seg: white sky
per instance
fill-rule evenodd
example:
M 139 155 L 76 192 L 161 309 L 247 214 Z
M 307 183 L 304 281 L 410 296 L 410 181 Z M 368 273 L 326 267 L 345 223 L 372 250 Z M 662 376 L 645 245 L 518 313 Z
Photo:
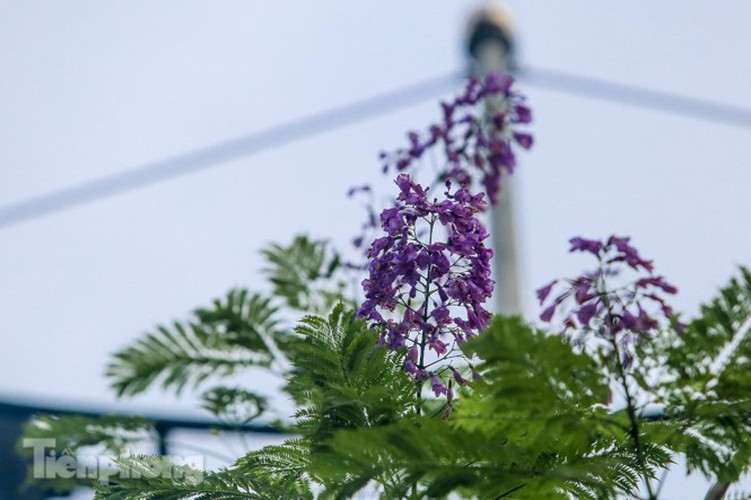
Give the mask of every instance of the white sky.
M 345 2 L 135 1 L 127 2 L 63 1 L 0 2 L 0 206 L 221 141 L 465 67 L 461 39 L 464 17 L 474 2 L 394 1 Z M 188 311 L 236 285 L 259 286 L 259 248 L 271 240 L 285 242 L 300 231 L 346 243 L 362 217 L 344 194 L 350 185 L 373 181 L 390 190 L 390 180 L 380 178 L 377 151 L 402 144 L 404 131 L 426 125 L 438 115 L 430 103 L 149 188 L 0 231 L 0 304 L 0 392 L 35 400 L 72 401 L 115 407 L 102 373 L 108 356 L 156 323 L 185 317 Z M 520 172 L 520 215 L 526 304 L 534 314 L 533 289 L 554 277 L 576 273 L 588 262 L 566 254 L 568 237 L 627 234 L 682 291 L 676 305 L 690 315 L 742 264 L 751 265 L 750 131 L 527 88 L 535 114 L 536 148 L 522 158 Z M 516 2 L 523 63 L 751 107 L 750 3 L 742 0 L 718 2 L 639 0 L 620 4 L 570 0 L 566 2 Z M 187 412 L 188 404 L 155 392 L 135 401 L 139 408 Z

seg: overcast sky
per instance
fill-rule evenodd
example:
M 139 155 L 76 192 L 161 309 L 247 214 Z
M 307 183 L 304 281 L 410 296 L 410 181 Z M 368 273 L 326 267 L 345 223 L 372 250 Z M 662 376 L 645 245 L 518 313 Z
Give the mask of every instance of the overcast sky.
M 104 2 L 0 1 L 0 206 L 222 141 L 463 68 L 462 35 L 464 19 L 475 2 L 395 1 L 362 2 L 230 1 L 156 1 Z M 179 318 L 235 285 L 260 288 L 258 250 L 269 241 L 285 242 L 300 231 L 346 244 L 363 216 L 343 194 L 350 185 L 373 181 L 387 191 L 391 180 L 380 178 L 377 152 L 402 144 L 404 132 L 427 124 L 438 115 L 435 103 L 426 103 L 259 155 L 0 231 L 0 342 L 0 394 L 34 400 L 82 402 L 112 407 L 115 401 L 102 374 L 108 355 L 157 323 Z M 534 111 L 537 145 L 521 159 L 518 199 L 525 302 L 529 315 L 537 313 L 532 290 L 550 279 L 579 272 L 587 261 L 566 254 L 568 237 L 627 234 L 682 291 L 675 304 L 689 316 L 729 278 L 738 264 L 751 265 L 750 131 L 529 87 L 525 88 Z M 751 2 L 639 1 L 605 5 L 594 0 L 562 2 L 513 2 L 520 33 L 520 59 L 524 64 L 617 81 L 751 108 Z M 138 407 L 176 413 L 189 406 L 156 392 L 135 401 Z

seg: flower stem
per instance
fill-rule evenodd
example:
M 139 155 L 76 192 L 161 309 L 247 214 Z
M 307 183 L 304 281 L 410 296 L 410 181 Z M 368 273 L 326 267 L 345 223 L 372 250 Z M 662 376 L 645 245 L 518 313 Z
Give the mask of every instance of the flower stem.
M 652 489 L 650 480 L 642 447 L 638 419 L 636 413 L 636 406 L 634 398 L 629 387 L 628 378 L 621 359 L 620 349 L 614 332 L 616 327 L 615 320 L 615 315 L 609 299 L 608 292 L 605 286 L 603 273 L 600 273 L 600 279 L 602 284 L 602 288 L 600 293 L 602 300 L 607 312 L 607 319 L 610 332 L 610 338 L 609 340 L 614 352 L 617 375 L 624 392 L 626 399 L 626 409 L 629 422 L 629 434 L 633 443 L 636 455 L 648 495 L 648 500 L 658 500 Z
M 417 384 L 417 413 L 421 415 L 422 390 L 424 379 L 422 376 L 426 365 L 425 360 L 427 341 L 427 335 L 424 330 L 420 335 L 419 346 L 420 344 L 420 350 L 417 368 L 420 377 Z M 431 270 L 432 264 L 428 264 L 426 272 L 425 294 L 424 298 L 422 319 L 427 324 L 430 317 L 429 310 L 429 302 L 431 294 L 430 285 L 431 287 Z M 434 228 L 436 220 L 434 215 L 429 222 L 429 236 L 428 245 L 432 245 Z

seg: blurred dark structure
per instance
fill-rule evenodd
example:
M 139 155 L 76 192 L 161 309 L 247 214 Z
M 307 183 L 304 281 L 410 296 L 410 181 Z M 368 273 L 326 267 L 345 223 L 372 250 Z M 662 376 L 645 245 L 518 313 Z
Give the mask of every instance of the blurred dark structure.
M 23 424 L 35 415 L 43 414 L 58 415 L 75 415 L 95 418 L 106 416 L 135 417 L 131 414 L 84 410 L 38 405 L 23 404 L 4 401 L 0 401 L 0 500 L 35 500 L 59 496 L 36 485 L 20 490 L 25 478 L 27 469 L 30 465 L 17 452 L 17 442 L 21 437 Z M 186 430 L 219 430 L 272 435 L 284 435 L 286 431 L 267 425 L 245 425 L 240 427 L 209 420 L 185 419 L 143 415 L 138 416 L 152 422 L 158 436 L 158 452 L 162 455 L 169 455 L 167 438 L 170 432 L 177 429 Z
M 27 466 L 15 450 L 16 443 L 21 436 L 22 424 L 28 419 L 29 415 L 22 411 L 14 405 L 0 403 L 0 500 L 35 500 L 49 497 L 42 490 L 37 487 L 28 488 L 20 492 L 21 486 L 24 481 Z

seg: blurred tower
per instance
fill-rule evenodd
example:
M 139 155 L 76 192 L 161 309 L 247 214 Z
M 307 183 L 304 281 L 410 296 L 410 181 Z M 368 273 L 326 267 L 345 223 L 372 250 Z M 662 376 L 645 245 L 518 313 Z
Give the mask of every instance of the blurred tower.
M 492 209 L 490 225 L 495 257 L 495 275 L 496 279 L 495 300 L 495 312 L 506 315 L 520 315 L 521 309 L 518 253 L 514 206 L 515 180 L 510 176 L 504 176 L 498 204 Z M 494 2 L 476 10 L 469 20 L 466 33 L 467 48 L 470 56 L 470 70 L 474 76 L 481 78 L 492 72 L 501 72 L 508 73 L 514 71 L 514 26 L 512 14 L 504 4 Z M 492 110 L 498 103 L 489 98 L 485 107 Z

